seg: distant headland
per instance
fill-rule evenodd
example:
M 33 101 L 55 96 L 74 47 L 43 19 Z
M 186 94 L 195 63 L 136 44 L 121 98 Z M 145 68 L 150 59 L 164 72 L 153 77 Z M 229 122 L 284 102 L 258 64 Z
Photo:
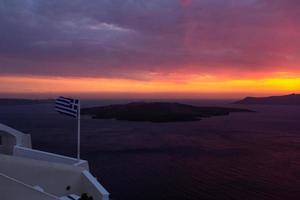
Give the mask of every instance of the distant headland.
M 248 105 L 255 104 L 260 105 L 258 104 L 265 105 L 300 105 L 300 94 L 291 94 L 289 95 L 279 96 L 261 97 L 247 97 L 239 101 L 235 102 L 235 104 L 241 104 Z
M 48 103 L 52 103 L 55 101 L 52 99 L 39 99 L 41 100 L 37 99 L 36 100 L 34 99 L 24 99 L 8 98 L 0 98 L 0 106 L 7 106 L 24 105 L 28 105 L 39 104 Z
M 214 107 L 200 107 L 184 104 L 178 103 L 156 102 L 133 102 L 135 103 L 122 104 L 118 104 L 106 106 L 87 108 L 82 109 L 81 112 L 84 115 L 89 115 L 96 119 L 113 119 L 131 121 L 138 121 L 161 122 L 168 122 L 191 121 L 195 121 L 207 117 L 227 115 L 232 112 L 254 112 L 247 109 L 232 108 Z

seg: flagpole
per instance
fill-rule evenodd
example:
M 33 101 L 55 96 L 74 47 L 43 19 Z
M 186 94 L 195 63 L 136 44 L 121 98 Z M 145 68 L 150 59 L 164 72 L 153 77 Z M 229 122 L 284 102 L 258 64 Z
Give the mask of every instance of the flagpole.
M 77 123 L 78 127 L 77 125 L 77 159 L 80 160 L 80 101 L 79 99 L 78 106 L 78 112 L 77 121 L 78 119 Z

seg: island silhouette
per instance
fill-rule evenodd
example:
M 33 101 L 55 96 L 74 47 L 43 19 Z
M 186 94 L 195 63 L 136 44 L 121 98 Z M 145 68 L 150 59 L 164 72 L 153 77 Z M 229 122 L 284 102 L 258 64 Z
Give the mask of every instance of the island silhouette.
M 111 119 L 131 121 L 137 121 L 160 122 L 167 122 L 190 121 L 196 121 L 206 117 L 219 116 L 227 115 L 232 112 L 254 112 L 247 109 L 234 108 L 216 107 L 201 107 L 184 104 L 180 103 L 158 102 L 132 102 L 134 103 L 122 104 L 116 104 L 112 105 L 95 107 L 87 108 L 83 108 L 81 111 L 82 115 L 87 115 L 91 116 L 96 119 Z
M 300 105 L 300 94 L 291 94 L 289 95 L 278 96 L 262 97 L 247 97 L 239 101 L 235 102 L 235 104 L 245 104 L 243 105 L 255 104 L 260 105 L 258 104 L 265 105 Z
M 0 106 L 7 106 L 24 105 L 30 105 L 39 104 L 50 103 L 54 103 L 54 100 L 52 99 L 26 99 L 10 98 L 0 98 Z

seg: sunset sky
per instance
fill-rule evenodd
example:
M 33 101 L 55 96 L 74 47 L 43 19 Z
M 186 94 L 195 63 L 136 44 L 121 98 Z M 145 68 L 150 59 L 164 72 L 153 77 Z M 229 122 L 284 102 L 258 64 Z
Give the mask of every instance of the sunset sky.
M 88 97 L 165 97 L 196 98 L 236 98 L 247 96 L 277 95 L 300 92 L 300 0 L 88 0 L 0 0 L 0 97 L 18 97 L 42 96 L 50 97 L 62 94 L 67 94 Z

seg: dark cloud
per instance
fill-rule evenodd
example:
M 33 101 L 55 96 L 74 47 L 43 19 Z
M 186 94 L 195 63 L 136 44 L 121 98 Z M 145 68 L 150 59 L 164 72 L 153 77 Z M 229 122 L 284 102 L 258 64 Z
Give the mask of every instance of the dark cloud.
M 226 1 L 218 0 L 137 0 L 53 0 L 49 1 L 33 0 L 0 0 L 0 70 L 1 75 L 8 74 L 71 76 L 86 76 L 140 78 L 145 78 L 143 74 L 151 72 L 166 73 L 185 68 L 193 69 L 195 73 L 230 69 L 239 71 L 266 70 L 277 68 L 296 68 L 299 63 L 300 43 L 299 35 L 300 31 L 300 4 L 298 0 L 230 0 Z

